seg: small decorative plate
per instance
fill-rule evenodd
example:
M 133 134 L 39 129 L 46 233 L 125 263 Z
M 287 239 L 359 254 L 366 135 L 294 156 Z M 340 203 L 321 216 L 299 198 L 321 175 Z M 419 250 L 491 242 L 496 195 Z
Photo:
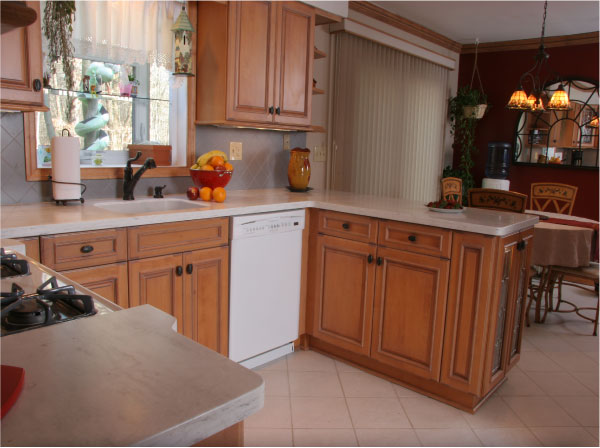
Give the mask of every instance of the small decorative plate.
M 445 213 L 460 213 L 464 211 L 464 208 L 460 209 L 448 209 L 440 208 L 428 207 L 429 210 L 434 212 Z
M 290 186 L 286 186 L 288 187 L 286 188 L 292 192 L 307 192 L 314 189 L 311 187 L 307 187 L 304 189 L 296 189 Z

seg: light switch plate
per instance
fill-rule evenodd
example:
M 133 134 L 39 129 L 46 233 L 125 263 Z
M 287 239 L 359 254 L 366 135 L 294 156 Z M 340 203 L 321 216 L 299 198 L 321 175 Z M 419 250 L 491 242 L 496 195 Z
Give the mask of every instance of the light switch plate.
M 284 151 L 288 151 L 291 149 L 290 146 L 290 137 L 289 133 L 284 133 L 283 136 L 283 149 Z
M 313 161 L 316 162 L 326 162 L 327 158 L 326 146 L 325 145 L 321 145 L 319 146 L 315 146 L 313 152 Z
M 232 160 L 242 160 L 242 142 L 230 142 L 230 150 L 229 159 Z

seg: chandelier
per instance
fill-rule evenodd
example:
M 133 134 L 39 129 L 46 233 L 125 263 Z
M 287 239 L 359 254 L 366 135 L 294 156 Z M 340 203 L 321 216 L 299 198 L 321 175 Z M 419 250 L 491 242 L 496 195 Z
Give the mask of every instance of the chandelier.
M 547 12 L 547 0 L 546 0 L 544 6 L 543 22 L 539 48 L 535 58 L 535 62 L 534 66 L 520 77 L 519 86 L 512 94 L 507 106 L 508 109 L 541 112 L 545 110 L 570 110 L 570 104 L 569 98 L 561 83 L 552 96 L 549 102 L 545 105 L 543 99 L 545 95 L 543 88 L 550 81 L 561 82 L 560 76 L 555 72 L 543 82 L 541 80 L 542 70 L 546 67 L 549 56 L 545 49 L 544 42 L 545 28 Z M 526 87 L 529 94 L 526 93 L 525 87 Z M 550 71 L 549 66 L 546 70 Z

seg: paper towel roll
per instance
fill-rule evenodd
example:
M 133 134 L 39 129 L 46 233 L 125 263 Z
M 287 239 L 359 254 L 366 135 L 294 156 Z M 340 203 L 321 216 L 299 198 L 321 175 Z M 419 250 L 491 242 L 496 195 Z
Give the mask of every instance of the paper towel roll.
M 482 188 L 486 188 L 504 190 L 508 191 L 510 186 L 510 181 L 508 180 L 503 179 L 483 178 L 482 183 Z
M 81 189 L 80 162 L 79 158 L 80 142 L 78 138 L 74 137 L 62 137 L 53 137 L 51 142 L 52 154 L 52 173 L 53 187 L 53 196 L 55 200 L 72 200 L 81 198 Z M 69 185 L 55 182 L 62 182 L 71 183 L 77 185 Z

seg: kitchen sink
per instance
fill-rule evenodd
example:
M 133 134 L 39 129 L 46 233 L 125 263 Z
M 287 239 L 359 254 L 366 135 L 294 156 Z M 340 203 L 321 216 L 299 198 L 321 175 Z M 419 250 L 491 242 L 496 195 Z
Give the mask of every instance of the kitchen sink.
M 156 213 L 160 212 L 169 211 L 198 209 L 209 205 L 202 202 L 191 201 L 186 199 L 166 198 L 161 199 L 146 199 L 130 201 L 120 201 L 102 202 L 94 204 L 94 206 L 112 212 L 126 214 Z

